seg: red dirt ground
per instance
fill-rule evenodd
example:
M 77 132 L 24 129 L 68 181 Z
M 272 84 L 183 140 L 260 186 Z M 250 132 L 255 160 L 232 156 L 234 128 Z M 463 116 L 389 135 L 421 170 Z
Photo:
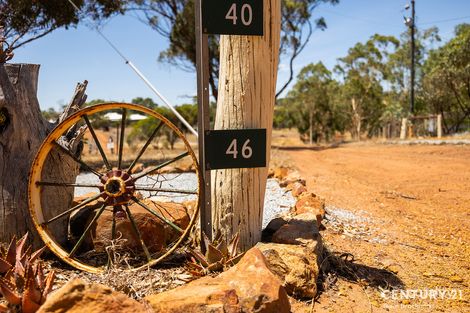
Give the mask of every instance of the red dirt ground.
M 325 243 L 331 252 L 351 252 L 358 269 L 352 283 L 341 277 L 334 285 L 323 292 L 313 307 L 314 312 L 470 312 L 470 160 L 470 146 L 453 146 L 449 145 L 431 146 L 414 145 L 410 146 L 358 143 L 327 149 L 309 149 L 306 145 L 290 149 L 284 148 L 274 153 L 297 168 L 305 179 L 310 190 L 326 200 L 328 212 L 352 212 L 355 217 L 351 223 L 340 225 L 325 220 L 326 229 L 323 233 Z M 294 304 L 294 312 L 310 312 L 312 307 L 300 302 Z M 404 290 L 407 294 L 385 292 L 381 295 L 381 290 L 373 285 Z M 435 290 L 442 293 L 433 298 L 431 294 Z M 382 270 L 386 270 L 391 274 L 384 278 Z

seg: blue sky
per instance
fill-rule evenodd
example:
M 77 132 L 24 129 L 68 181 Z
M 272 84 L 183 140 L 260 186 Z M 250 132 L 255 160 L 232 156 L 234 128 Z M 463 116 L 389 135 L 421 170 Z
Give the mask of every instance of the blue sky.
M 38 96 L 42 110 L 53 106 L 56 110 L 68 102 L 78 81 L 89 80 L 88 93 L 89 99 L 99 99 L 122 101 L 128 101 L 137 96 L 157 98 L 148 88 L 97 33 L 83 25 L 76 28 L 60 29 L 15 51 L 14 63 L 37 63 L 41 65 Z M 376 33 L 399 36 L 406 28 L 403 22 L 403 16 L 411 13 L 403 9 L 407 0 L 341 0 L 338 6 L 321 6 L 314 12 L 314 19 L 323 15 L 329 27 L 324 31 L 316 31 L 302 54 L 298 58 L 295 65 L 296 72 L 309 63 L 321 61 L 330 69 L 335 65 L 336 59 L 347 54 L 347 50 L 356 43 L 365 41 L 372 35 Z M 167 47 L 167 41 L 132 15 L 115 17 L 104 25 L 102 31 L 149 79 L 161 93 L 175 105 L 192 101 L 188 97 L 196 95 L 196 72 L 189 73 L 172 66 L 157 61 L 159 53 Z M 465 22 L 470 23 L 470 0 L 416 0 L 417 24 L 420 29 L 437 26 L 444 41 L 452 37 L 455 25 Z M 287 79 L 287 68 L 281 59 L 279 78 L 279 84 Z

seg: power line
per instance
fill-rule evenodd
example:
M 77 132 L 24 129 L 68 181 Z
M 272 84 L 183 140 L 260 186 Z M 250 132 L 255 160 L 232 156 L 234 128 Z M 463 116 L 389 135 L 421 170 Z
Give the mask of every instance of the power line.
M 383 26 L 396 27 L 401 27 L 401 25 L 398 25 L 385 23 L 378 21 L 360 17 L 350 15 L 322 8 L 320 10 L 325 12 L 331 14 L 350 19 L 360 21 L 367 23 L 379 25 Z M 416 23 L 416 25 L 426 25 L 444 23 L 454 21 L 462 20 L 466 19 L 470 19 L 470 16 L 462 16 L 464 17 L 459 17 L 440 20 L 426 22 L 420 23 Z M 404 10 L 404 9 L 400 11 L 401 12 L 405 11 Z
M 455 21 L 459 20 L 470 19 L 470 16 L 463 16 L 465 17 L 460 17 L 447 19 L 434 21 L 429 22 L 419 23 L 419 25 L 424 25 L 435 24 L 448 22 Z
M 383 23 L 379 21 L 373 20 L 355 16 L 353 16 L 337 12 L 322 8 L 321 7 L 321 11 L 323 11 L 327 13 L 355 20 L 378 25 L 392 27 L 401 27 L 401 25 L 391 24 Z
M 186 127 L 191 133 L 198 137 L 198 133 L 180 114 L 171 104 L 153 85 L 137 67 L 128 59 L 126 57 L 99 29 L 97 26 L 92 27 L 91 25 L 88 27 L 96 31 L 109 45 L 120 57 L 124 60 L 125 64 L 129 65 L 131 68 L 142 80 L 163 102 L 176 116 Z M 71 0 L 67 0 L 74 8 L 79 14 L 80 10 L 76 4 Z

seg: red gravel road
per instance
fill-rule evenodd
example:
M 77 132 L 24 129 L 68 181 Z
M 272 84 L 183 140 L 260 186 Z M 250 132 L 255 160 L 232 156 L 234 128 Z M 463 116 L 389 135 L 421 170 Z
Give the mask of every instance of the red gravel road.
M 336 148 L 320 150 L 313 150 L 306 147 L 279 151 L 279 157 L 285 158 L 298 169 L 307 182 L 309 189 L 326 200 L 327 208 L 332 214 L 328 216 L 331 222 L 326 221 L 327 230 L 322 233 L 327 245 L 332 252 L 347 252 L 353 254 L 356 272 L 339 280 L 332 287 L 322 293 L 313 309 L 317 312 L 470 312 L 470 146 L 424 146 L 420 145 L 404 146 L 360 143 L 344 145 Z M 295 312 L 309 312 L 312 308 L 300 302 L 294 305 Z M 404 292 L 381 292 L 378 286 L 400 289 Z M 337 221 L 349 213 L 353 213 L 353 219 L 345 222 Z M 384 269 L 396 274 L 382 275 Z M 351 277 L 358 282 L 350 283 Z

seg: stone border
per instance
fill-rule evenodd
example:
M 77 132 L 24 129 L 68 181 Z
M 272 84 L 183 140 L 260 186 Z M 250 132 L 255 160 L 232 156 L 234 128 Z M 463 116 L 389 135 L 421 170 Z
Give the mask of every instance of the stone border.
M 320 231 L 323 225 L 321 223 L 325 215 L 325 202 L 307 189 L 305 180 L 301 178 L 298 172 L 281 167 L 269 172 L 270 176 L 276 178 L 281 186 L 289 190 L 296 199 L 296 204 L 286 213 L 272 220 L 263 231 L 263 242 L 259 243 L 245 254 L 238 264 L 225 272 L 214 277 L 206 276 L 174 289 L 157 294 L 147 296 L 143 301 L 147 312 L 259 312 L 288 313 L 291 309 L 287 294 L 299 299 L 314 298 L 317 292 L 317 281 L 319 274 L 323 247 Z M 40 312 L 53 312 L 46 309 L 60 306 L 61 298 L 66 297 L 67 289 L 75 289 L 68 285 L 78 283 L 73 281 L 57 291 L 60 297 L 50 297 Z M 105 287 L 88 287 L 94 290 L 103 289 L 106 295 L 112 293 Z M 125 305 L 115 312 L 132 312 Z M 68 310 L 76 304 L 68 303 Z M 122 293 L 124 303 L 127 297 Z

